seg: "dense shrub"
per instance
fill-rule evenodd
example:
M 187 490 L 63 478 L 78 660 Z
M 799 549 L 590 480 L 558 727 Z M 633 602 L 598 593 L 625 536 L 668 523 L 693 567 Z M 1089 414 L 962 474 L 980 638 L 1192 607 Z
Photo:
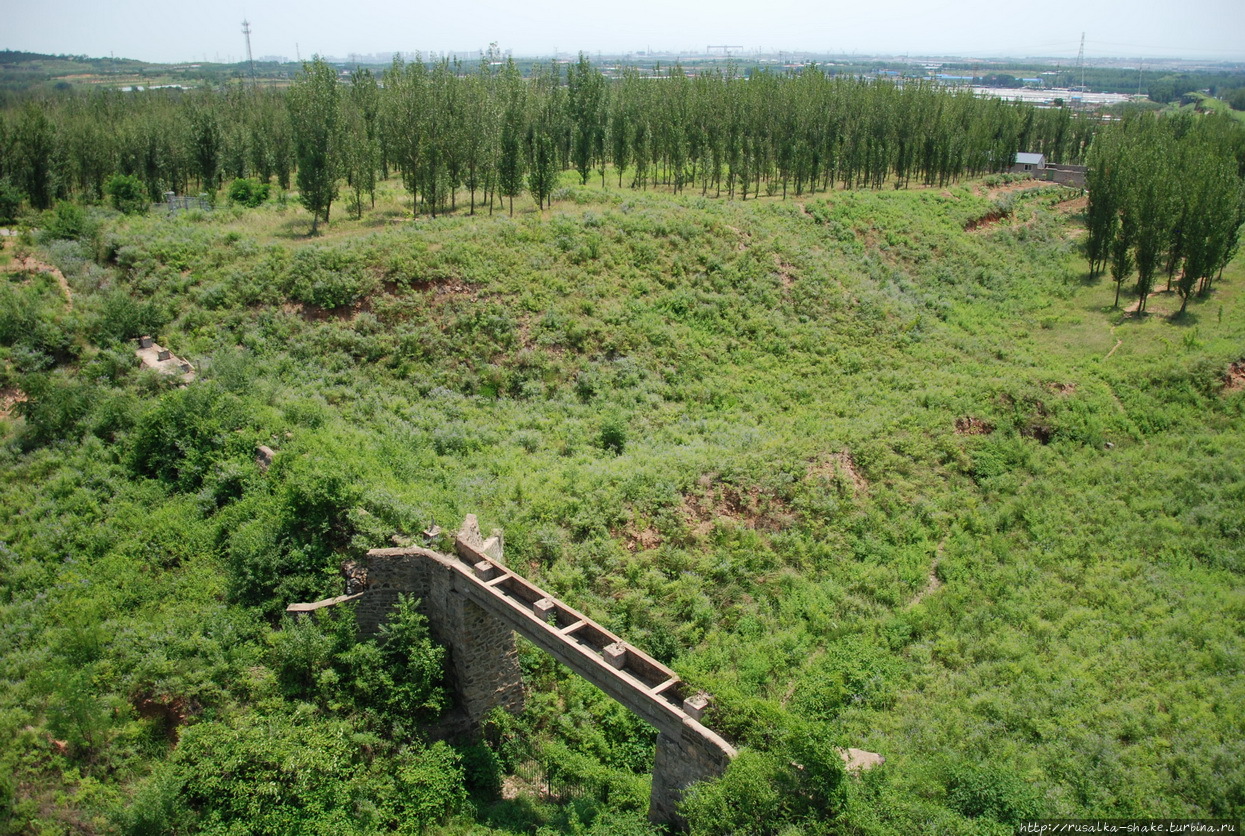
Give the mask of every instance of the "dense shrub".
M 138 301 L 122 289 L 115 289 L 102 297 L 98 313 L 91 327 L 91 333 L 97 342 L 102 344 L 112 341 L 131 340 L 143 335 L 158 332 L 169 319 L 152 300 Z
M 786 818 L 784 801 L 778 787 L 780 772 L 786 767 L 779 758 L 769 753 L 752 750 L 743 750 L 721 778 L 696 785 L 685 795 L 679 811 L 687 819 L 690 832 L 696 836 L 727 836 L 732 833 L 741 836 L 759 836 L 776 832 Z
M 53 211 L 43 213 L 41 224 L 42 226 L 40 240 L 47 241 L 62 239 L 76 239 L 85 237 L 91 232 L 93 225 L 88 218 L 85 209 L 77 204 L 62 200 Z
M 240 433 L 249 423 L 248 409 L 240 399 L 210 382 L 202 382 L 196 385 L 167 393 L 139 422 L 131 443 L 129 462 L 135 474 L 161 479 L 183 491 L 196 490 L 213 464 L 229 456 L 252 457 L 255 440 Z
M 285 283 L 287 292 L 293 299 L 327 309 L 334 309 L 354 303 L 373 287 L 374 281 L 369 278 L 360 259 L 348 251 L 328 248 L 306 248 L 296 253 L 289 268 Z
M 294 712 L 248 713 L 228 720 L 198 723 L 184 732 L 171 760 L 156 772 L 118 816 L 123 832 L 131 835 L 194 831 L 282 836 L 293 833 L 366 834 L 386 832 L 418 833 L 460 809 L 465 801 L 462 767 L 455 752 L 442 742 L 427 747 L 411 746 L 369 763 L 358 732 L 349 722 L 322 718 L 303 708 Z
M 782 831 L 785 826 L 824 828 L 829 826 L 845 806 L 844 767 L 832 734 L 826 725 L 797 723 L 783 733 L 782 745 L 773 751 L 743 750 L 720 778 L 694 786 L 685 796 L 679 810 L 687 819 L 692 833 L 716 836 L 730 834 L 768 834 Z
M 363 489 L 358 468 L 362 466 L 345 446 L 334 442 L 327 432 L 320 438 L 307 441 L 307 446 L 279 455 L 265 477 L 266 490 L 251 492 L 221 512 L 220 522 L 230 578 L 230 595 L 236 601 L 267 608 L 275 616 L 290 602 L 315 599 L 340 593 L 338 572 L 343 550 L 347 549 L 355 532 L 350 513 L 359 503 Z M 248 460 L 255 448 L 247 446 Z
M 233 181 L 228 188 L 227 193 L 231 202 L 250 208 L 257 207 L 267 200 L 269 193 L 269 184 L 260 182 L 253 178 L 238 178 Z
M 12 182 L 8 176 L 0 178 L 0 224 L 6 224 L 13 223 L 16 219 L 25 195 Z
M 445 649 L 431 641 L 425 617 L 419 611 L 419 601 L 403 596 L 377 637 L 358 642 L 352 612 L 328 613 L 312 618 L 287 619 L 282 630 L 271 635 L 273 666 L 284 694 L 291 699 L 316 701 L 322 705 L 372 713 L 387 726 L 409 729 L 418 724 L 434 721 L 446 706 L 446 693 L 443 686 Z
M 626 420 L 621 414 L 611 413 L 603 419 L 598 439 L 601 448 L 617 455 L 622 453 L 626 445 L 627 437 Z
M 105 183 L 104 191 L 110 198 L 114 208 L 126 214 L 146 213 L 149 205 L 146 190 L 141 181 L 133 175 L 116 174 Z
M 1039 795 L 1022 777 L 1002 767 L 971 764 L 960 764 L 949 769 L 946 780 L 948 806 L 969 818 L 987 817 L 1008 825 L 1016 825 L 1022 821 L 1039 818 L 1043 812 Z
M 28 375 L 22 379 L 22 386 L 26 394 L 26 401 L 16 404 L 16 410 L 26 419 L 25 439 L 36 445 L 44 445 L 60 440 L 72 440 L 80 435 L 83 421 L 90 413 L 98 394 L 95 387 L 67 375 L 54 373 Z

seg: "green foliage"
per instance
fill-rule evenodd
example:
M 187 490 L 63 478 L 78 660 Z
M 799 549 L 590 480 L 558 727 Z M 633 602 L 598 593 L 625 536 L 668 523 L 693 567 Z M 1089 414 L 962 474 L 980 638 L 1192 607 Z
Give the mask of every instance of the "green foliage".
M 792 769 L 774 754 L 745 749 L 732 763 L 722 778 L 697 785 L 685 795 L 679 809 L 688 822 L 690 832 L 699 836 L 722 836 L 726 834 L 755 835 L 772 833 L 788 819 L 785 800 L 778 788 L 785 769 Z
M 622 453 L 626 444 L 627 436 L 625 419 L 620 414 L 611 414 L 605 418 L 602 424 L 599 436 L 600 446 L 605 450 L 618 454 Z
M 313 457 L 281 456 L 268 474 L 276 482 L 270 495 L 252 492 L 229 507 L 222 520 L 233 599 L 251 605 L 262 605 L 273 613 L 280 612 L 288 603 L 325 598 L 336 581 L 340 560 L 334 553 L 349 543 L 353 532 L 347 512 L 358 502 L 357 477 L 344 468 L 342 463 L 326 455 Z
M 250 714 L 225 722 L 202 722 L 186 730 L 169 763 L 156 772 L 121 817 L 122 831 L 131 834 L 164 832 L 185 827 L 208 832 L 245 832 L 259 834 L 286 834 L 296 832 L 363 834 L 385 832 L 418 833 L 462 808 L 465 798 L 461 765 L 452 749 L 441 742 L 428 747 L 410 747 L 369 765 L 361 751 L 362 737 L 345 721 L 322 719 L 302 709 L 289 713 Z
M 384 707 L 391 717 L 418 721 L 422 718 L 433 719 L 445 706 L 445 694 L 441 684 L 443 677 L 444 649 L 432 643 L 429 637 L 426 618 L 418 611 L 419 601 L 400 595 L 398 602 L 388 621 L 381 627 L 378 641 L 380 668 L 369 671 L 371 681 L 364 683 L 371 701 Z
M 818 723 L 799 723 L 783 731 L 780 747 L 772 751 L 743 749 L 722 777 L 694 786 L 684 797 L 679 809 L 686 818 L 692 834 L 756 834 L 780 832 L 784 827 L 828 829 L 841 813 L 846 801 L 844 766 L 829 727 Z
M 127 292 L 118 289 L 102 296 L 97 316 L 90 326 L 91 333 L 98 344 L 133 340 L 141 336 L 159 332 L 167 322 L 167 318 L 154 302 L 137 300 Z
M 375 283 L 367 274 L 363 263 L 353 254 L 334 248 L 304 248 L 296 253 L 291 263 L 285 281 L 290 296 L 296 300 L 327 309 L 333 309 L 352 304 L 373 288 Z
M 237 178 L 228 186 L 227 193 L 229 200 L 233 203 L 250 208 L 255 208 L 267 201 L 269 194 L 269 184 L 253 178 Z
M 0 177 L 0 223 L 11 224 L 17 219 L 19 210 L 24 199 L 24 195 L 8 176 Z
M 202 384 L 169 392 L 161 397 L 156 406 L 140 419 L 130 444 L 129 463 L 135 474 L 160 479 L 183 491 L 197 490 L 214 465 L 230 457 L 251 457 L 255 442 L 245 434 L 251 420 L 245 405 L 238 397 L 211 384 Z
M 1090 160 L 1087 252 L 1092 274 L 1097 275 L 1108 262 L 1117 287 L 1116 305 L 1121 283 L 1136 270 L 1137 311 L 1144 312 L 1160 268 L 1166 265 L 1169 287 L 1178 269 L 1182 273 L 1176 287 L 1182 298 L 1181 315 L 1194 291 L 1209 292 L 1213 277 L 1235 256 L 1240 227 L 1245 223 L 1245 181 L 1239 163 L 1240 125 L 1219 116 L 1190 123 L 1186 117 L 1175 116 L 1160 120 L 1144 117 L 1129 119 L 1101 133 L 1095 142 Z
M 1016 825 L 1023 821 L 1042 818 L 1043 811 L 1039 796 L 1023 777 L 1006 768 L 972 764 L 960 764 L 950 768 L 945 779 L 948 804 L 959 813 L 969 818 L 987 817 L 1008 825 Z
M 146 189 L 138 178 L 132 175 L 116 174 L 107 181 L 104 188 L 105 193 L 110 197 L 113 207 L 124 214 L 134 214 L 147 212 L 148 206 L 148 198 Z
M 46 445 L 62 439 L 75 439 L 81 434 L 83 423 L 90 412 L 97 393 L 95 387 L 64 374 L 50 373 L 27 375 L 21 382 L 27 398 L 16 406 L 26 422 L 26 440 L 35 445 Z
M 426 620 L 418 611 L 419 601 L 403 597 L 376 639 L 357 641 L 353 619 L 348 611 L 344 617 L 286 619 L 283 629 L 270 637 L 274 669 L 283 692 L 290 699 L 314 701 L 326 707 L 373 713 L 387 727 L 406 728 L 435 721 L 447 704 L 442 682 L 445 651 L 429 639 Z
M 300 201 L 313 216 L 311 234 L 316 234 L 319 220 L 328 221 L 331 204 L 337 195 L 339 171 L 341 166 L 341 131 L 339 109 L 339 95 L 335 70 L 317 56 L 312 62 L 304 63 L 303 70 L 291 86 L 288 98 L 293 135 L 294 155 L 297 161 L 297 173 Z
M 44 214 L 42 218 L 40 238 L 44 241 L 63 239 L 73 240 L 86 237 L 93 232 L 93 225 L 88 218 L 85 210 L 79 205 L 68 202 L 57 203 L 55 210 Z
M 491 718 L 478 745 L 428 746 L 423 729 L 444 703 L 440 655 L 408 601 L 387 639 L 357 642 L 347 606 L 295 624 L 280 621 L 286 604 L 341 594 L 341 562 L 472 511 L 505 531 L 507 564 L 673 666 L 690 686 L 716 696 L 708 722 L 744 748 L 737 775 L 695 791 L 687 807 L 702 832 L 1004 832 L 1016 816 L 1238 815 L 1239 575 L 1243 571 L 1241 394 L 1226 382 L 1243 340 L 1238 261 L 1217 278 L 1222 317 L 1191 306 L 1189 325 L 1110 312 L 1111 289 L 1082 274 L 1076 215 L 1059 189 L 1031 184 L 1007 199 L 1010 218 L 971 232 L 964 225 L 1002 204 L 983 183 L 923 190 L 845 191 L 797 202 L 764 196 L 783 173 L 761 171 L 724 137 L 716 175 L 712 137 L 663 138 L 641 119 L 668 89 L 739 109 L 786 93 L 675 74 L 664 87 L 623 78 L 606 93 L 630 143 L 644 124 L 642 158 L 626 154 L 638 191 L 620 194 L 614 178 L 571 186 L 550 213 L 453 214 L 452 173 L 413 172 L 419 212 L 437 204 L 437 222 L 374 225 L 353 240 L 294 241 L 280 207 L 124 218 L 104 212 L 100 235 L 47 245 L 73 287 L 72 310 L 50 275 L 14 272 L 0 291 L 0 585 L 0 759 L 13 773 L 14 830 L 388 832 L 461 810 L 447 828 L 642 833 L 655 731 L 532 648 L 521 649 L 529 709 Z M 129 338 L 145 327 L 196 362 L 200 378 L 183 390 L 136 371 Z M 518 99 L 520 155 L 537 89 L 482 70 L 469 88 L 452 73 L 408 90 Z M 189 97 L 228 127 L 227 106 L 289 120 L 281 100 L 241 91 Z M 843 779 L 836 748 L 875 749 L 888 763 L 856 779 Z M 221 174 L 249 174 L 246 147 L 218 129 Z M 856 88 L 814 79 L 827 107 L 848 108 Z M 401 212 L 402 175 L 377 184 L 381 211 Z M 564 121 L 559 154 L 595 154 Z M 950 108 L 959 131 L 976 105 L 929 98 Z M 711 199 L 718 182 L 750 196 L 747 203 Z M 378 124 L 407 124 L 381 98 Z M 277 450 L 271 467 L 255 464 L 257 444 Z M 788 189 L 812 168 L 789 163 Z

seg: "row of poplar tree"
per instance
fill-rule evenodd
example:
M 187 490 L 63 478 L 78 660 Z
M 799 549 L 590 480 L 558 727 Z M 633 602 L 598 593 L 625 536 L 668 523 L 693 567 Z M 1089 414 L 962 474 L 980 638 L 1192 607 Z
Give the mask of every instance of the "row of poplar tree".
M 1089 154 L 1087 225 L 1087 253 L 1092 274 L 1097 275 L 1108 269 L 1116 285 L 1115 305 L 1119 304 L 1121 284 L 1135 273 L 1138 310 L 1144 313 L 1149 295 L 1166 272 L 1167 288 L 1176 290 L 1182 300 L 1181 315 L 1194 293 L 1205 293 L 1238 251 L 1240 227 L 1245 223 L 1245 131 L 1229 117 L 1182 114 L 1165 118 L 1146 116 L 1125 120 L 1097 133 Z
M 10 104 L 0 116 L 0 172 L 38 209 L 64 197 L 98 198 L 111 175 L 130 175 L 141 181 L 154 201 L 165 191 L 214 191 L 228 178 L 255 177 L 289 190 L 293 180 L 316 219 L 326 218 L 343 182 L 354 193 L 350 206 L 361 213 L 365 195 L 373 198 L 377 181 L 399 173 L 418 211 L 439 212 L 456 207 L 459 191 L 466 191 L 472 209 L 529 193 L 540 206 L 548 203 L 560 172 L 574 169 L 585 184 L 593 174 L 641 189 L 656 184 L 741 197 L 845 187 L 946 183 L 957 178 L 1006 168 L 1017 150 L 1044 152 L 1051 161 L 1077 162 L 1085 151 L 1097 122 L 1064 109 L 1042 110 L 914 82 L 895 83 L 829 75 L 813 65 L 794 72 L 739 75 L 729 68 L 690 76 L 677 65 L 648 77 L 632 70 L 610 79 L 587 60 L 539 67 L 526 77 L 492 51 L 473 69 L 449 62 L 396 61 L 380 73 L 360 68 L 346 76 L 319 59 L 307 63 L 288 91 L 237 84 L 218 90 L 99 91 Z

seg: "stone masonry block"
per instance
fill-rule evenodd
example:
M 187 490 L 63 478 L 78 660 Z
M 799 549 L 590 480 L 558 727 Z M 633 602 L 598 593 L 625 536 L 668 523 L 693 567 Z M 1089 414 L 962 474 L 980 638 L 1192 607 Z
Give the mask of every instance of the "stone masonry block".
M 684 712 L 697 721 L 701 720 L 709 704 L 709 700 L 707 695 L 703 693 L 699 693 L 683 701 L 683 708 Z
M 603 656 L 607 663 L 617 669 L 622 669 L 626 662 L 626 645 L 621 642 L 616 642 L 604 647 Z
M 544 598 L 537 601 L 533 604 L 533 611 L 536 617 L 544 621 L 549 622 L 555 617 L 556 609 L 556 604 L 554 600 L 550 598 Z

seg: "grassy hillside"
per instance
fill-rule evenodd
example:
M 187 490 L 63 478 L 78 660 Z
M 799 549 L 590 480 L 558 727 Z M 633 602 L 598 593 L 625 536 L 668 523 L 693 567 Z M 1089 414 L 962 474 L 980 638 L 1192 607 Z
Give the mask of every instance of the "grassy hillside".
M 307 240 L 308 215 L 285 205 L 132 218 L 94 212 L 33 249 L 67 276 L 72 308 L 52 277 L 12 264 L 0 290 L 4 409 L 0 488 L 0 752 L 0 812 L 13 832 L 223 831 L 239 820 L 258 831 L 378 832 L 400 822 L 443 822 L 447 832 L 642 831 L 653 734 L 534 652 L 523 653 L 533 698 L 526 716 L 491 727 L 483 743 L 426 744 L 417 717 L 384 702 L 383 676 L 340 624 L 292 628 L 279 620 L 285 603 L 340 593 L 340 561 L 471 512 L 506 533 L 508 562 L 716 695 L 714 724 L 748 750 L 717 791 L 705 790 L 690 813 L 698 831 L 1006 833 L 1023 816 L 1236 816 L 1245 808 L 1245 593 L 1245 423 L 1241 380 L 1226 375 L 1245 350 L 1241 260 L 1178 321 L 1175 294 L 1156 293 L 1144 318 L 1110 308 L 1114 285 L 1088 280 L 1079 250 L 1081 197 L 1054 187 L 973 183 L 943 191 L 838 192 L 813 200 L 726 201 L 566 186 L 551 212 L 411 220 L 392 188 L 361 222 L 336 217 L 323 236 Z M 802 740 L 878 751 L 888 762 L 864 777 L 813 785 L 788 767 L 817 757 Z M 183 390 L 134 367 L 131 339 L 145 332 L 198 366 L 201 379 Z M 267 472 L 253 461 L 257 443 L 279 451 Z M 548 790 L 559 782 L 575 789 L 564 804 Z M 436 715 L 435 687 L 421 711 Z

